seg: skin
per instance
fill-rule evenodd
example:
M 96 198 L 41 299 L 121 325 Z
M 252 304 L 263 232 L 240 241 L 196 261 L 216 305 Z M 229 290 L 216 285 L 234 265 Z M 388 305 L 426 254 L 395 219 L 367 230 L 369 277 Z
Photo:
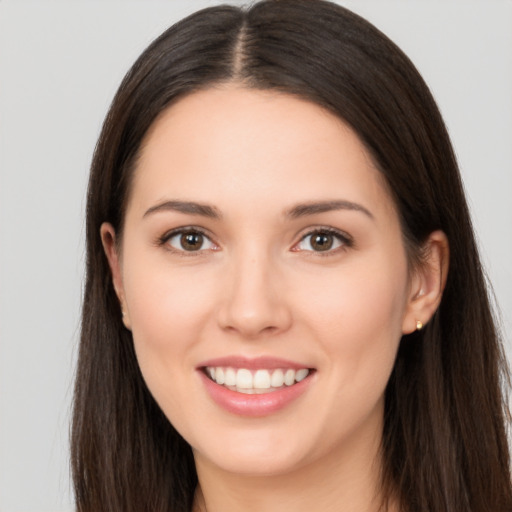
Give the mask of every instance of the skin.
M 179 101 L 160 116 L 146 136 L 127 207 L 123 235 L 118 248 L 113 227 L 104 223 L 101 234 L 127 327 L 132 331 L 137 357 L 147 385 L 168 418 L 193 448 L 199 479 L 195 509 L 212 511 L 338 510 L 341 502 L 349 512 L 378 510 L 379 501 L 380 446 L 383 418 L 383 396 L 402 334 L 414 331 L 418 319 L 425 325 L 439 304 L 447 272 L 448 247 L 444 233 L 433 232 L 427 242 L 427 260 L 421 268 L 410 269 L 395 206 L 379 172 L 354 132 L 338 118 L 311 103 L 286 95 L 228 85 L 195 93 Z M 231 355 L 281 357 L 315 369 L 306 392 L 282 410 L 264 417 L 248 418 L 225 411 L 210 399 L 196 368 L 204 360 Z M 343 208 L 291 218 L 285 213 L 298 204 L 334 200 L 344 200 L 368 210 Z M 171 199 L 209 204 L 222 215 L 219 219 L 164 208 L 148 211 Z M 179 236 L 165 240 L 170 230 L 192 226 L 201 228 L 208 235 L 199 251 L 184 251 Z M 339 231 L 346 239 L 332 238 L 333 249 L 316 251 L 308 235 L 328 227 Z

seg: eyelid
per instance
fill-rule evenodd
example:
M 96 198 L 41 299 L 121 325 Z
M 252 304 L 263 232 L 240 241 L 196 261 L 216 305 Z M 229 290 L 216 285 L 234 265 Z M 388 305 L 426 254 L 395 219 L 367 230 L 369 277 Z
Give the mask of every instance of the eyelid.
M 169 230 L 157 239 L 157 245 L 163 246 L 166 245 L 168 250 L 182 256 L 200 256 L 205 254 L 206 252 L 219 250 L 219 247 L 207 230 L 198 226 L 191 225 L 189 226 L 183 226 Z M 305 252 L 320 256 L 327 256 L 332 255 L 340 251 L 354 246 L 354 241 L 352 236 L 345 232 L 331 226 L 315 226 L 307 229 L 300 237 L 299 241 L 295 243 L 291 249 L 294 252 Z M 209 240 L 215 247 L 214 249 L 200 249 L 196 251 L 189 251 L 177 249 L 167 244 L 171 238 L 185 233 L 199 233 Z M 297 249 L 297 246 L 309 236 L 318 233 L 324 233 L 334 236 L 342 245 L 333 249 L 329 249 L 325 251 L 320 251 Z
M 218 244 L 214 242 L 211 235 L 203 228 L 191 225 L 192 226 L 183 226 L 169 230 L 157 239 L 157 245 L 166 246 L 166 249 L 176 254 L 187 257 L 192 256 L 198 256 L 203 255 L 206 251 L 218 250 Z M 198 233 L 205 237 L 209 242 L 215 246 L 215 249 L 200 249 L 196 251 L 188 251 L 175 248 L 168 244 L 169 240 L 178 235 L 186 234 L 187 233 Z
M 341 250 L 345 250 L 354 246 L 354 241 L 352 236 L 345 232 L 336 228 L 329 226 L 318 226 L 313 228 L 309 228 L 306 232 L 302 234 L 299 241 L 292 247 L 292 251 L 297 252 L 305 252 L 320 256 L 328 256 L 336 254 Z M 333 249 L 329 249 L 325 251 L 320 251 L 297 249 L 296 247 L 308 237 L 317 233 L 322 233 L 334 236 L 341 244 L 340 246 Z

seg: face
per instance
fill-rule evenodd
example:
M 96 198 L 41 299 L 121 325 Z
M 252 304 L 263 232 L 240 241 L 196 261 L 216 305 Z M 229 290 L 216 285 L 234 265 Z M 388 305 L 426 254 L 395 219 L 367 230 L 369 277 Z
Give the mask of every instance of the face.
M 107 224 L 101 229 L 127 325 L 132 331 L 137 356 L 146 384 L 167 417 L 193 448 L 196 460 L 230 471 L 251 474 L 276 474 L 327 461 L 351 458 L 357 463 L 368 463 L 381 437 L 384 393 L 402 334 L 413 319 L 410 307 L 413 292 L 397 212 L 380 175 L 357 136 L 342 121 L 312 103 L 282 94 L 227 87 L 197 92 L 179 101 L 160 116 L 146 137 L 130 194 L 119 255 L 113 248 L 114 232 Z

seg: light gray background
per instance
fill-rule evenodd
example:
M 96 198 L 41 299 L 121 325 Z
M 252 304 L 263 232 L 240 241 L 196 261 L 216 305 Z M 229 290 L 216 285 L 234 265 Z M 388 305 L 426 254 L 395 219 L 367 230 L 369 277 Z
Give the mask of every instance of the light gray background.
M 83 266 L 83 212 L 87 172 L 94 146 L 105 112 L 124 73 L 147 44 L 174 21 L 199 8 L 221 2 L 202 0 L 135 1 L 87 0 L 46 1 L 0 0 L 0 512 L 56 512 L 72 510 L 67 451 L 70 398 L 78 328 Z M 448 125 L 459 158 L 485 262 L 503 313 L 509 353 L 512 330 L 512 167 L 512 2 L 508 0 L 420 0 L 384 1 L 357 0 L 341 2 L 372 21 L 400 45 L 414 61 L 434 92 Z

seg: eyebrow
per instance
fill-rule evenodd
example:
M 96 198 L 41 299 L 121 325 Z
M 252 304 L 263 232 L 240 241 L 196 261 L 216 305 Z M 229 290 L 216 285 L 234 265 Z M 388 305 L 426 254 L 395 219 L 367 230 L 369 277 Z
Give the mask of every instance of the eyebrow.
M 295 219 L 300 218 L 305 216 L 339 210 L 348 210 L 360 212 L 372 219 L 374 219 L 373 214 L 366 208 L 360 204 L 345 200 L 331 200 L 325 201 L 298 204 L 296 205 L 285 213 L 286 216 Z
M 158 204 L 150 208 L 144 213 L 143 217 L 146 217 L 154 213 L 166 211 L 176 211 L 182 213 L 202 216 L 218 220 L 222 218 L 220 211 L 216 207 L 205 204 L 189 201 L 168 200 Z
M 345 200 L 330 200 L 328 201 L 323 201 L 298 204 L 285 212 L 285 217 L 296 219 L 301 217 L 339 210 L 347 210 L 360 212 L 374 220 L 373 214 L 366 208 L 360 204 Z M 143 218 L 158 212 L 169 211 L 175 211 L 186 214 L 198 215 L 217 220 L 222 219 L 222 214 L 216 207 L 206 204 L 190 201 L 168 200 L 151 207 L 144 213 Z

